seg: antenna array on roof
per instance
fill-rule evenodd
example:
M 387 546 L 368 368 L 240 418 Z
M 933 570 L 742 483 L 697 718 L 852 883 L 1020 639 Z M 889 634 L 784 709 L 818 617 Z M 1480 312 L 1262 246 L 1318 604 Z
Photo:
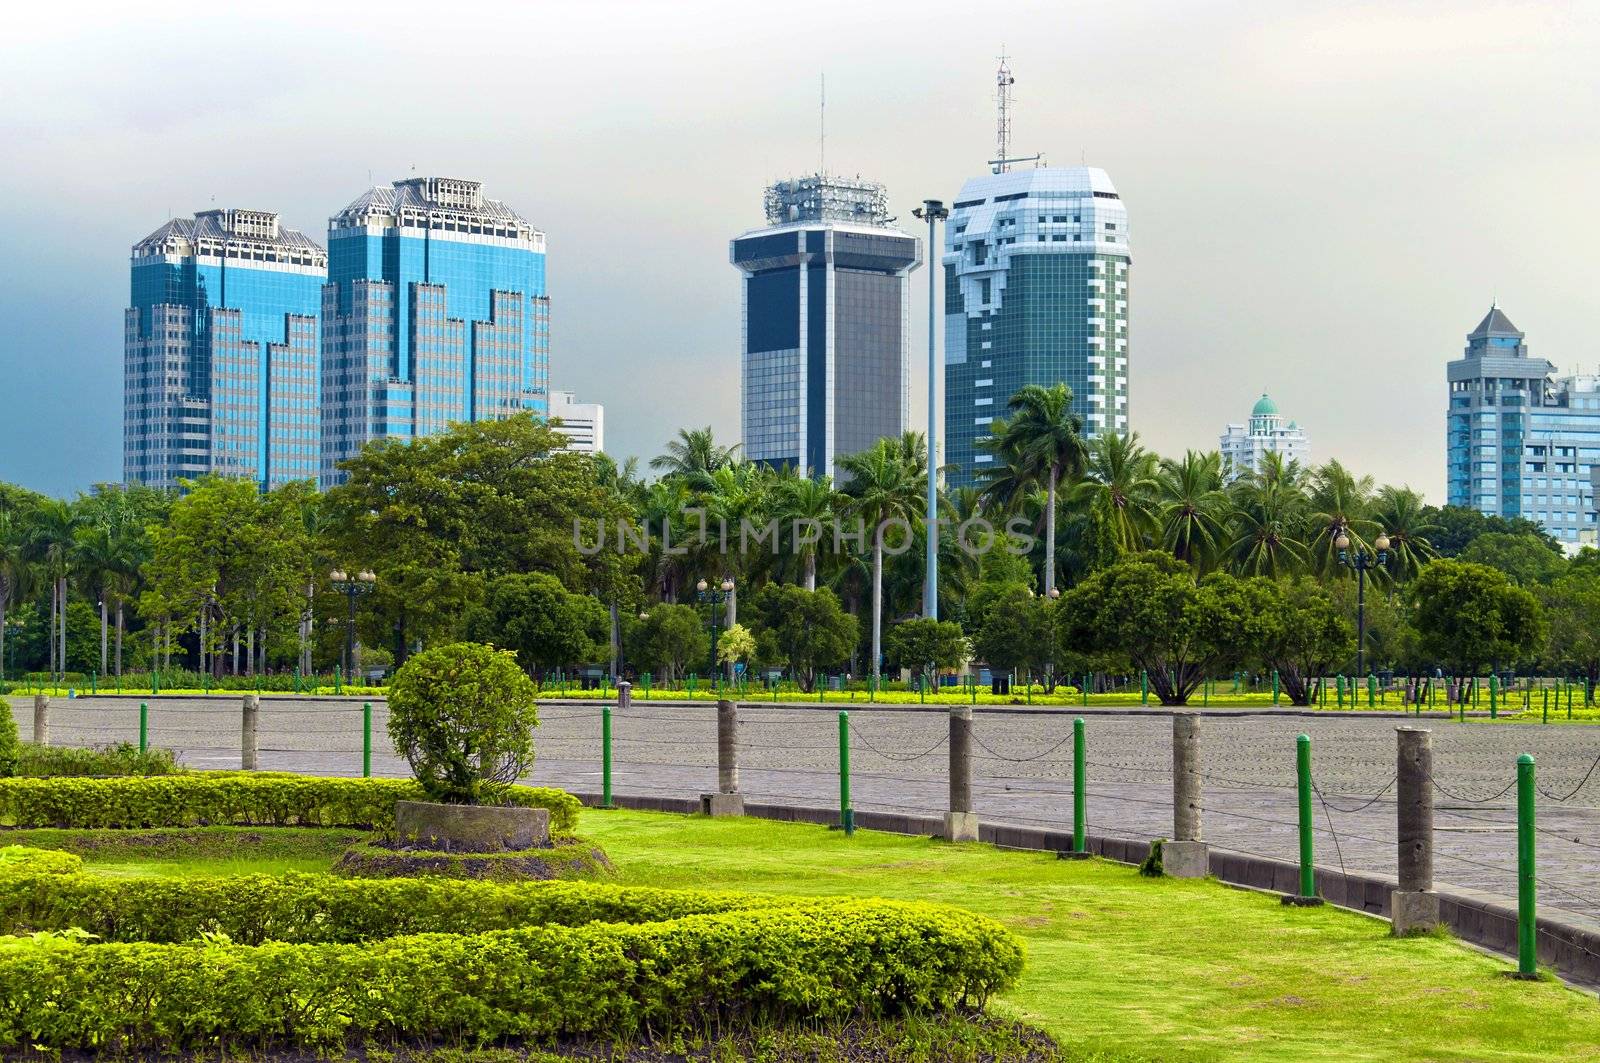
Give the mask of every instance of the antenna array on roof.
M 1010 156 L 1011 136 L 1011 126 L 1012 90 L 1015 80 L 1009 69 L 1003 46 L 996 77 L 997 137 L 997 156 L 989 161 L 992 172 L 997 174 L 1008 172 L 1012 163 L 1033 161 L 1042 164 L 1042 154 L 1014 158 Z

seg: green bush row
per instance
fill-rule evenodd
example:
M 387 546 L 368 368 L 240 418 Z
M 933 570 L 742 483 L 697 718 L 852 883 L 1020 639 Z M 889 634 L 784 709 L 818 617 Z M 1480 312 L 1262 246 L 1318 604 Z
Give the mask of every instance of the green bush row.
M 196 944 L 86 943 L 78 933 L 0 940 L 0 1047 L 173 1051 L 221 1044 L 334 1048 L 373 1037 L 462 1039 L 482 1043 L 506 1037 L 629 1036 L 642 1029 L 684 1028 L 713 1014 L 784 1021 L 936 1011 L 977 1005 L 1014 982 L 1022 966 L 1021 942 L 994 920 L 932 905 L 866 900 L 834 900 L 682 917 L 664 922 L 528 927 L 469 935 L 423 934 L 359 944 L 236 944 L 215 938 Z
M 672 890 L 557 881 L 505 883 L 427 878 L 368 879 L 303 873 L 195 878 L 118 879 L 99 875 L 58 873 L 78 870 L 76 855 L 9 847 L 71 862 L 60 867 L 23 860 L 0 864 L 0 933 L 15 934 L 81 929 L 104 941 L 174 943 L 194 941 L 209 933 L 220 933 L 236 943 L 351 943 L 419 933 L 467 934 L 537 925 L 576 926 L 591 922 L 639 924 L 696 915 L 804 902 L 727 893 Z
M 322 778 L 284 773 L 234 772 L 199 772 L 157 777 L 89 778 L 0 778 L 0 824 L 18 827 L 126 828 L 220 824 L 341 827 L 357 826 L 380 830 L 392 827 L 396 800 L 423 800 L 421 788 L 412 780 L 361 778 Z M 576 798 L 558 789 L 513 786 L 504 795 L 511 804 L 549 809 L 552 833 L 572 834 L 581 805 Z
M 0 700 L 0 778 L 10 777 L 16 773 L 19 751 L 18 731 L 10 707 L 4 700 Z
M 141 753 L 135 745 L 127 742 L 91 748 L 52 746 L 43 746 L 30 742 L 20 743 L 15 775 L 26 777 L 91 776 L 147 776 L 176 774 L 186 770 L 179 766 L 170 750 L 153 748 Z
M 0 846 L 0 889 L 14 881 L 39 882 L 49 889 L 51 884 L 63 881 L 62 877 L 79 872 L 83 866 L 81 858 L 71 853 L 32 848 L 19 845 Z

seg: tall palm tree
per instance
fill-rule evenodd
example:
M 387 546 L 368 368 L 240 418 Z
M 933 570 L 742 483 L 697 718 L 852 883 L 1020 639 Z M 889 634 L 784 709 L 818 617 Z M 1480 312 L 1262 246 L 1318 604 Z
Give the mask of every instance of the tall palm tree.
M 1089 447 L 1083 480 L 1073 489 L 1073 499 L 1102 522 L 1117 550 L 1126 553 L 1142 549 L 1157 534 L 1157 458 L 1140 444 L 1137 434 L 1106 433 L 1095 437 Z
M 780 480 L 774 501 L 776 514 L 791 545 L 792 552 L 799 558 L 803 568 L 803 585 L 807 591 L 815 591 L 819 553 L 827 547 L 837 512 L 838 499 L 830 477 L 817 478 L 796 477 Z
M 1442 527 L 1427 520 L 1425 502 L 1418 493 L 1407 487 L 1384 486 L 1380 491 L 1374 503 L 1373 518 L 1378 530 L 1387 535 L 1390 541 L 1387 571 L 1396 581 L 1405 581 L 1417 575 L 1424 564 L 1438 555 L 1428 536 Z
M 1162 459 L 1158 480 L 1162 506 L 1161 540 L 1164 548 L 1196 568 L 1203 568 L 1215 560 L 1225 545 L 1230 507 L 1223 485 L 1221 456 L 1216 452 L 1197 452 L 1189 449 L 1182 460 Z
M 838 458 L 838 466 L 851 475 L 843 493 L 848 497 L 847 509 L 850 513 L 861 518 L 871 538 L 872 574 L 872 652 L 871 675 L 876 679 L 880 673 L 883 591 L 884 525 L 901 520 L 912 527 L 920 511 L 927 484 L 926 456 L 918 463 L 913 448 L 903 439 L 882 439 L 870 450 Z
M 1083 473 L 1087 458 L 1082 419 L 1072 410 L 1073 392 L 1065 383 L 1058 383 L 1049 387 L 1030 383 L 1015 393 L 1008 402 L 1010 417 L 996 424 L 992 436 L 983 442 L 1004 463 L 993 483 L 996 495 L 1011 492 L 1023 484 L 1036 484 L 1046 489 L 1044 593 L 1050 596 L 1055 587 L 1057 489 L 1064 478 L 1075 482 Z
M 684 478 L 695 490 L 707 489 L 710 475 L 719 469 L 738 462 L 739 444 L 724 446 L 716 444 L 711 426 L 700 429 L 680 429 L 678 437 L 667 444 L 665 452 L 650 460 L 650 468 L 663 472 L 665 476 Z
M 0 511 L 0 673 L 3 673 L 6 660 L 5 651 L 6 616 L 9 605 L 27 591 L 32 573 L 28 560 L 25 524 L 13 511 L 6 509 Z
M 1341 569 L 1336 542 L 1341 534 L 1347 535 L 1355 548 L 1363 548 L 1375 535 L 1377 526 L 1370 518 L 1374 482 L 1370 476 L 1356 477 L 1336 460 L 1331 460 L 1313 473 L 1310 478 L 1309 503 L 1311 510 L 1306 536 L 1308 558 L 1316 572 L 1325 576 L 1337 574 Z
M 38 503 L 31 516 L 26 537 L 28 556 L 42 567 L 52 586 L 51 617 L 51 668 L 53 673 L 66 671 L 66 612 L 68 579 L 73 567 L 76 529 L 79 525 L 79 516 L 70 502 L 54 499 L 45 499 Z
M 118 553 L 120 546 L 106 522 L 77 527 L 75 536 L 74 559 L 81 575 L 81 585 L 87 585 L 99 604 L 100 634 L 99 670 L 102 675 L 107 673 L 109 641 L 109 615 L 112 585 L 118 571 L 122 566 Z
M 1232 540 L 1227 552 L 1235 570 L 1245 575 L 1284 576 L 1305 569 L 1309 557 L 1302 538 L 1308 507 L 1296 463 L 1283 463 L 1277 454 L 1268 453 L 1260 470 L 1237 478 L 1229 489 L 1233 510 Z

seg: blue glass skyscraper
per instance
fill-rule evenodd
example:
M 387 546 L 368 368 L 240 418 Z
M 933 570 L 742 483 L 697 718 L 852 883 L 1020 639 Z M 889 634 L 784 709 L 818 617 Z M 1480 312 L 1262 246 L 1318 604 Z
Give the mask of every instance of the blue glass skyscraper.
M 1595 474 L 1600 473 L 1600 377 L 1581 375 L 1557 377 L 1554 363 L 1530 356 L 1523 335 L 1495 305 L 1468 337 L 1464 357 L 1448 363 L 1449 405 L 1447 416 L 1447 501 L 1451 505 L 1473 508 L 1488 515 L 1526 518 L 1543 525 L 1550 534 L 1570 548 L 1596 544 Z
M 1106 172 L 1090 167 L 1045 167 L 1008 171 L 966 181 L 951 208 L 943 257 L 945 290 L 945 459 L 952 488 L 977 484 L 996 459 L 977 445 L 990 435 L 992 420 L 1005 415 L 1008 399 L 1026 384 L 1069 384 L 1087 435 L 1128 431 L 1128 273 L 1130 261 L 1128 214 Z
M 276 213 L 236 209 L 205 211 L 190 219 L 173 219 L 132 247 L 130 307 L 125 312 L 124 480 L 166 487 L 211 473 L 251 479 L 267 487 L 318 475 L 318 314 L 327 271 L 327 253 L 302 233 L 281 227 Z
M 440 433 L 452 423 L 500 419 L 522 411 L 548 413 L 549 302 L 545 291 L 545 235 L 504 203 L 484 197 L 480 182 L 437 177 L 409 179 L 369 190 L 330 220 L 328 282 L 323 292 L 321 481 L 328 486 L 344 478 L 337 464 L 353 456 L 370 440 L 386 438 L 405 440 Z

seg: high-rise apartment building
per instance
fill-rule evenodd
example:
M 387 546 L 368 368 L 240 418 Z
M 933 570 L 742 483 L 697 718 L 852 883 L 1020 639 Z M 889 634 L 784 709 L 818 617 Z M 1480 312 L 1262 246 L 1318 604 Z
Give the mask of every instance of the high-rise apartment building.
M 978 484 L 996 459 L 978 446 L 1015 392 L 1027 384 L 1069 384 L 1087 435 L 1128 431 L 1128 329 L 1130 238 L 1127 212 L 1106 171 L 1084 166 L 1009 170 L 997 161 L 999 172 L 967 181 L 951 207 L 945 235 L 945 456 L 950 487 Z
M 406 440 L 443 432 L 451 423 L 500 419 L 524 411 L 547 414 L 549 315 L 545 270 L 545 235 L 504 203 L 485 197 L 478 181 L 434 177 L 403 180 L 367 191 L 329 221 L 328 283 L 323 291 L 321 482 L 328 486 L 343 479 L 337 464 L 355 455 L 367 441 L 383 438 Z
M 554 390 L 549 392 L 549 416 L 552 421 L 559 421 L 555 429 L 569 438 L 565 450 L 596 455 L 604 450 L 604 410 L 602 405 L 597 403 L 580 403 L 573 392 Z
M 907 275 L 921 263 L 921 241 L 891 227 L 883 185 L 817 174 L 771 185 L 765 194 L 766 227 L 744 233 L 731 242 L 730 259 L 743 275 L 742 416 L 744 457 L 776 466 L 787 465 L 815 476 L 837 476 L 836 457 L 868 449 L 881 438 L 900 435 L 907 427 L 909 393 Z
M 125 313 L 124 480 L 167 488 L 210 473 L 250 479 L 267 486 L 317 477 L 319 444 L 318 391 L 318 317 L 327 269 L 327 253 L 302 233 L 281 226 L 277 213 L 237 209 L 208 211 L 168 222 L 132 247 L 130 304 Z
M 1273 453 L 1281 455 L 1284 462 L 1298 462 L 1303 468 L 1310 464 L 1310 447 L 1308 433 L 1294 421 L 1285 421 L 1272 399 L 1264 392 L 1253 408 L 1247 423 L 1227 423 L 1219 441 L 1225 472 L 1230 479 L 1261 469 L 1266 454 Z
M 1542 524 L 1551 535 L 1571 548 L 1595 543 L 1596 525 L 1594 473 L 1600 472 L 1600 376 L 1557 376 L 1554 363 L 1530 357 L 1522 334 L 1496 305 L 1468 336 L 1464 357 L 1448 363 L 1449 406 L 1447 414 L 1447 502 L 1491 515 L 1526 518 Z

